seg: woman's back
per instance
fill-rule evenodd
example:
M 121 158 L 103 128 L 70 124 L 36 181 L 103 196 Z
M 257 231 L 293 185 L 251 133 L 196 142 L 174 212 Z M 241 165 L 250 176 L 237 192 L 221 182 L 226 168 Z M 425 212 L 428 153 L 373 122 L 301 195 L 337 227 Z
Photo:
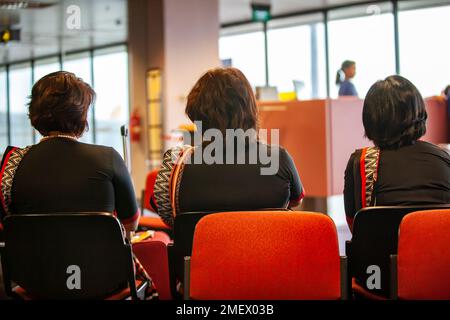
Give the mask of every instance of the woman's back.
M 266 166 L 259 158 L 253 165 L 248 161 L 244 164 L 237 164 L 237 160 L 232 164 L 186 164 L 180 184 L 179 203 L 180 212 L 234 210 L 252 210 L 266 208 L 285 208 L 291 200 L 303 198 L 303 189 L 296 169 L 292 159 L 285 149 L 279 147 L 278 171 L 272 175 L 265 175 L 261 173 L 261 169 Z M 248 160 L 248 149 L 245 156 Z
M 450 203 L 450 157 L 448 153 L 439 147 L 429 143 L 418 140 L 415 144 L 403 147 L 397 150 L 384 150 L 381 152 L 379 168 L 379 177 L 376 194 L 377 204 L 384 205 L 402 205 Z
M 376 205 L 411 205 L 444 204 L 450 203 L 450 157 L 447 152 L 435 145 L 418 140 L 416 143 L 393 150 L 381 150 L 379 159 L 378 176 L 374 193 Z M 355 162 L 359 162 L 361 151 L 353 153 L 348 163 L 345 176 L 345 204 L 347 216 L 353 216 L 361 207 L 361 175 L 358 169 L 360 165 L 355 166 Z
M 133 216 L 137 211 L 133 188 L 127 172 L 120 155 L 112 148 L 81 143 L 71 139 L 61 138 L 51 138 L 33 146 L 24 157 L 17 170 L 12 190 L 12 213 L 97 212 L 112 212 L 117 211 L 122 219 Z

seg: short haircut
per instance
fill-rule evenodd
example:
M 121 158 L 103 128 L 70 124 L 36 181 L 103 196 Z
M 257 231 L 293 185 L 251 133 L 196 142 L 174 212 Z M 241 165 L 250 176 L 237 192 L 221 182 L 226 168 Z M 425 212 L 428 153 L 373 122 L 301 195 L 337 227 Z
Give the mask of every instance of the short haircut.
M 363 113 L 363 122 L 366 136 L 373 141 L 375 145 L 382 149 L 397 149 L 403 146 L 412 144 L 426 133 L 426 126 L 427 114 L 424 101 L 419 91 L 410 81 L 403 77 L 399 76 L 390 76 L 384 80 L 376 82 L 370 89 L 367 94 L 364 102 Z
M 213 128 L 219 130 L 224 134 L 226 129 L 257 129 L 258 125 L 258 112 L 255 95 L 250 84 L 244 74 L 239 70 L 235 68 L 216 68 L 208 71 L 200 78 L 194 86 L 189 94 L 186 109 L 186 113 L 192 121 L 201 121 L 203 131 Z
M 46 136 L 51 132 L 59 132 L 73 135 L 80 137 L 87 130 L 88 126 L 87 116 L 89 108 L 95 99 L 95 93 L 89 84 L 85 83 L 82 79 L 78 78 L 72 73 L 62 71 L 58 71 L 47 75 L 42 78 L 33 86 L 29 104 L 29 116 L 32 125 L 41 135 Z

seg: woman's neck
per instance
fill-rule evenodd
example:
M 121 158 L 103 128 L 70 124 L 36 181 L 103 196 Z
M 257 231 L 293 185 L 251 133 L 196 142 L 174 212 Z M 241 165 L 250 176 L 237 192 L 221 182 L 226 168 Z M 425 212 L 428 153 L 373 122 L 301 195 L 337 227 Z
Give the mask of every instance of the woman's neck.
M 69 136 L 75 138 L 77 138 L 77 136 L 73 134 L 69 133 L 62 132 L 58 131 L 50 131 L 47 136 L 51 137 L 62 136 Z

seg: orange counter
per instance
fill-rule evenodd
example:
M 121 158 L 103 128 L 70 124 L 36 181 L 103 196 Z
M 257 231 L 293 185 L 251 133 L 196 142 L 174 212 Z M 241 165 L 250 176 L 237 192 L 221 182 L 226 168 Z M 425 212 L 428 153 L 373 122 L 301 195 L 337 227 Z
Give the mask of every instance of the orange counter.
M 422 140 L 428 141 L 437 144 L 444 144 L 450 142 L 448 138 L 449 126 L 447 105 L 447 101 L 443 97 L 437 96 L 425 99 L 428 117 L 427 124 L 427 131 L 425 135 Z
M 325 197 L 342 194 L 344 185 L 344 173 L 348 159 L 354 150 L 371 144 L 364 136 L 364 131 L 362 123 L 362 111 L 363 101 L 359 99 L 350 97 L 337 99 L 281 102 L 259 102 L 260 112 L 260 126 L 264 129 L 280 129 L 280 144 L 285 147 L 292 156 L 294 160 L 308 197 Z M 429 118 L 427 122 L 427 133 L 423 140 L 435 143 L 443 143 L 447 142 L 448 123 L 447 118 L 447 109 L 444 101 L 437 98 L 426 99 Z

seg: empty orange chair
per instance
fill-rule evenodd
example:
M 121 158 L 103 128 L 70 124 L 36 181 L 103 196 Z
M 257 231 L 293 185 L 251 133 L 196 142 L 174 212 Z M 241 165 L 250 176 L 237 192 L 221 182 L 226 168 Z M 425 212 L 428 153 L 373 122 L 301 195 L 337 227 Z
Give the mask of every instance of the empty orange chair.
M 142 193 L 142 203 L 141 210 L 143 214 L 145 209 L 152 211 L 154 210 L 150 205 L 150 200 L 153 194 L 154 190 L 154 186 L 159 170 L 160 169 L 154 169 L 147 174 L 145 189 Z M 163 231 L 170 233 L 171 229 L 160 217 L 155 215 L 156 214 L 152 214 L 147 216 L 143 215 L 140 219 L 139 224 L 140 229 L 147 229 Z
M 154 191 L 154 187 L 158 173 L 159 173 L 159 169 L 154 169 L 147 174 L 145 188 L 142 195 L 143 203 L 143 209 L 152 210 L 153 210 L 151 206 L 150 207 L 150 203 L 151 195 L 152 197 Z
M 402 299 L 419 300 L 417 299 L 436 300 L 450 299 L 450 210 L 431 210 L 429 211 L 420 211 L 407 215 L 403 220 L 400 226 L 397 262 L 398 299 Z
M 196 227 L 191 260 L 187 267 L 190 271 L 190 279 L 185 283 L 190 298 L 203 300 L 207 299 L 256 300 L 279 299 L 337 299 L 341 298 L 340 259 L 336 229 L 332 219 L 323 214 L 299 212 L 233 212 L 212 214 L 201 219 Z
M 160 300 L 168 300 L 172 299 L 170 284 L 168 250 L 168 246 L 171 242 L 169 236 L 163 232 L 156 232 L 152 238 L 138 242 L 133 244 L 132 248 L 134 253 L 149 275 L 154 283 L 158 293 Z

